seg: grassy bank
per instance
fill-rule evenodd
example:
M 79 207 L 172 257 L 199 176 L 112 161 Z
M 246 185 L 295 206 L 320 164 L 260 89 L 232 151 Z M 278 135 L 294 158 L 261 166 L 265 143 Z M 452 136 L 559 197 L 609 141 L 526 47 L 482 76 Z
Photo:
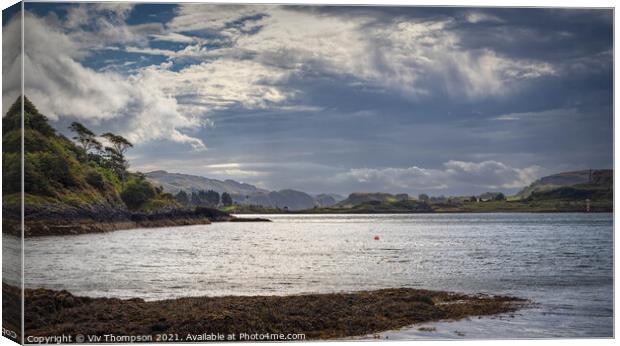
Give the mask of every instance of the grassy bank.
M 177 334 L 174 341 L 190 341 L 187 334 L 198 335 L 205 333 L 225 334 L 253 333 L 288 334 L 304 334 L 306 339 L 327 339 L 362 335 L 395 329 L 422 322 L 460 319 L 471 316 L 489 315 L 513 311 L 523 306 L 527 301 L 511 297 L 472 296 L 446 292 L 402 288 L 348 293 L 291 295 L 287 296 L 245 296 L 197 297 L 145 302 L 140 299 L 121 300 L 117 299 L 77 297 L 68 292 L 39 289 L 25 291 L 26 335 L 37 336 L 68 334 L 101 335 L 105 334 L 126 335 L 140 335 Z M 3 301 L 10 302 L 19 290 L 3 284 Z

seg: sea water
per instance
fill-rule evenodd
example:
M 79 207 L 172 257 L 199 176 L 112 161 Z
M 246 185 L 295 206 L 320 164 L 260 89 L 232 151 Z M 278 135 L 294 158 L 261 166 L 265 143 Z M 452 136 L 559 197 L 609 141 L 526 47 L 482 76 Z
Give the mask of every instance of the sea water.
M 393 339 L 438 338 L 528 338 L 551 337 L 613 337 L 613 214 L 584 214 L 495 213 L 491 214 L 331 215 L 261 215 L 274 221 L 266 223 L 214 223 L 209 225 L 127 230 L 108 233 L 27 238 L 25 242 L 25 286 L 32 288 L 66 289 L 74 294 L 95 297 L 141 298 L 151 300 L 190 296 L 253 295 L 282 295 L 312 292 L 333 292 L 366 290 L 395 287 L 409 287 L 472 293 L 511 295 L 531 300 L 535 304 L 514 313 L 452 322 L 437 322 L 381 333 L 381 337 Z M 19 240 L 4 234 L 5 253 L 19 247 Z M 17 283 L 10 271 L 5 270 L 4 282 Z

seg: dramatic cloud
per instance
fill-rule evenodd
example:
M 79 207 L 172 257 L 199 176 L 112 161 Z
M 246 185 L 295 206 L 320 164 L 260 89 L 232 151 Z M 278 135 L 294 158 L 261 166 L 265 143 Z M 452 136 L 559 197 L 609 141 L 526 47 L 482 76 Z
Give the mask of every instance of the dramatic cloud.
M 96 124 L 117 119 L 127 122 L 128 127 L 122 127 L 121 132 L 131 140 L 138 142 L 150 140 L 164 139 L 191 144 L 195 149 L 204 148 L 204 144 L 201 140 L 182 133 L 180 129 L 194 128 L 200 125 L 201 121 L 180 113 L 176 99 L 163 91 L 160 84 L 151 77 L 148 72 L 159 67 L 150 67 L 137 75 L 125 76 L 112 72 L 100 72 L 84 66 L 78 61 L 85 55 L 82 46 L 38 17 L 28 14 L 24 17 L 26 30 L 24 40 L 26 48 L 24 52 L 25 74 L 25 93 L 50 119 L 57 120 L 61 117 L 75 118 L 90 124 Z
M 453 20 L 417 21 L 398 18 L 386 23 L 375 23 L 372 17 L 348 19 L 285 7 L 246 6 L 183 5 L 164 31 L 162 23 L 127 25 L 126 21 L 133 7 L 125 4 L 82 4 L 70 7 L 64 20 L 26 15 L 26 77 L 27 93 L 53 120 L 65 115 L 94 123 L 124 116 L 137 127 L 127 129 L 127 135 L 135 141 L 164 139 L 191 144 L 195 148 L 204 148 L 204 142 L 180 130 L 209 123 L 208 116 L 212 110 L 240 105 L 246 109 L 293 107 L 281 104 L 294 98 L 301 91 L 282 86 L 292 76 L 322 73 L 345 75 L 356 81 L 376 87 L 386 87 L 414 96 L 426 95 L 434 91 L 430 88 L 439 81 L 453 96 L 482 97 L 505 93 L 519 81 L 553 74 L 554 70 L 548 63 L 509 59 L 489 50 L 469 51 L 460 48 L 458 35 L 449 30 Z M 144 66 L 128 77 L 106 69 L 98 71 L 84 66 L 79 62 L 98 49 L 110 49 L 123 45 L 126 52 L 145 55 L 162 55 L 174 61 L 181 59 L 204 59 L 175 71 L 170 64 Z M 150 40 L 187 43 L 181 50 L 148 47 Z M 208 33 L 227 43 L 213 48 L 204 46 L 208 41 L 185 33 Z
M 8 24 L 6 22 L 3 28 L 2 51 L 2 78 L 3 82 L 2 109 L 4 115 L 14 101 L 19 97 L 21 88 L 22 61 L 21 48 L 21 31 L 22 23 L 21 18 L 18 13 Z
M 67 123 L 76 119 L 97 131 L 119 132 L 136 144 L 130 155 L 132 167 L 146 171 L 159 168 L 226 179 L 238 179 L 273 189 L 294 188 L 311 192 L 349 192 L 359 190 L 410 192 L 429 189 L 450 195 L 494 189 L 513 191 L 540 175 L 564 170 L 605 167 L 612 165 L 613 81 L 612 12 L 607 10 L 414 8 L 353 7 L 184 4 L 180 5 L 111 3 L 46 5 L 26 3 L 25 92 L 58 129 L 65 132 Z M 20 93 L 19 20 L 4 20 L 3 63 L 4 93 L 3 112 Z
M 317 14 L 311 11 L 300 11 L 293 8 L 265 6 L 235 7 L 206 5 L 184 5 L 169 26 L 170 30 L 215 32 L 230 43 L 224 47 L 212 51 L 195 48 L 174 52 L 160 52 L 169 57 L 215 56 L 228 59 L 249 57 L 266 65 L 276 65 L 298 74 L 315 73 L 343 74 L 370 85 L 385 87 L 411 95 L 425 95 L 435 92 L 434 88 L 447 89 L 453 97 L 486 97 L 504 94 L 519 86 L 519 82 L 555 74 L 554 66 L 546 62 L 505 57 L 489 49 L 468 50 L 461 45 L 460 35 L 452 29 L 456 24 L 454 19 L 421 20 L 396 17 L 387 22 L 377 22 L 374 17 L 364 16 L 344 19 L 336 15 Z M 468 18 L 474 16 L 478 21 L 490 20 L 494 17 L 471 13 Z
M 67 11 L 67 15 L 65 20 L 61 22 L 57 22 L 66 35 L 83 49 L 104 49 L 110 46 L 130 44 L 138 44 L 142 46 L 148 45 L 149 40 L 148 36 L 157 34 L 163 32 L 163 25 L 160 23 L 149 23 L 137 25 L 129 25 L 125 22 L 133 9 L 134 5 L 129 3 L 101 3 L 89 4 L 85 3 L 69 7 Z M 56 24 L 52 22 L 51 25 Z

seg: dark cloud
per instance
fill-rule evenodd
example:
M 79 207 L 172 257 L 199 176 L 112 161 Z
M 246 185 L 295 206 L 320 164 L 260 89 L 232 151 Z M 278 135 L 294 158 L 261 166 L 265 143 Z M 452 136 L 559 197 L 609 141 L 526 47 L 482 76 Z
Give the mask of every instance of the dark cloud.
M 102 105 L 99 119 L 89 124 L 95 128 L 125 131 L 137 141 L 131 165 L 141 170 L 162 169 L 251 182 L 270 189 L 291 188 L 309 191 L 346 193 L 357 190 L 420 193 L 427 187 L 432 194 L 469 194 L 492 188 L 510 192 L 542 174 L 574 169 L 612 167 L 613 157 L 613 13 L 610 9 L 395 7 L 367 6 L 293 6 L 139 5 L 130 9 L 38 4 L 31 7 L 40 27 L 50 26 L 69 45 L 89 54 L 67 54 L 71 60 L 63 60 L 74 78 L 89 77 L 84 83 L 107 80 L 113 92 L 86 85 L 82 89 L 118 99 L 112 110 Z M 41 102 L 63 127 L 69 119 L 80 118 L 80 112 Z M 85 13 L 95 24 L 88 26 L 70 26 L 77 13 Z M 103 10 L 115 15 L 108 23 L 93 16 Z M 97 47 L 85 44 L 90 36 L 96 38 Z M 82 109 L 88 109 L 89 103 L 81 100 Z M 124 102 L 130 91 L 133 101 Z M 50 77 L 48 85 L 59 85 Z M 57 88 L 50 92 L 62 95 Z

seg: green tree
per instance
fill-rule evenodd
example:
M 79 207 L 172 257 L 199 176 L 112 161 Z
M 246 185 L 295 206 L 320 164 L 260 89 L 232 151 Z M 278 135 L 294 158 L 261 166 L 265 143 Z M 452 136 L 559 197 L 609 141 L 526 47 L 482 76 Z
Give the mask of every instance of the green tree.
M 212 190 L 208 190 L 205 195 L 206 199 L 207 205 L 214 207 L 217 207 L 220 202 L 220 196 L 218 192 Z
M 192 191 L 190 201 L 191 204 L 194 205 L 200 206 L 202 202 L 201 201 L 200 196 L 198 191 Z
M 156 195 L 155 189 L 153 187 L 148 181 L 141 179 L 135 179 L 128 182 L 124 189 L 121 193 L 121 197 L 129 209 L 137 209 L 145 203 Z
M 429 200 L 429 196 L 427 194 L 421 193 L 423 194 L 419 194 L 418 199 L 419 200 L 423 202 L 428 202 Z
M 128 166 L 124 158 L 115 148 L 109 147 L 105 147 L 104 152 L 105 152 L 103 166 L 110 169 L 115 173 L 123 184 L 125 180 L 125 173 L 128 167 Z
M 109 132 L 102 134 L 102 137 L 106 138 L 112 145 L 112 147 L 117 151 L 115 152 L 119 153 L 123 158 L 125 153 L 129 148 L 133 147 L 133 144 L 123 137 Z
M 221 196 L 221 201 L 224 206 L 230 206 L 234 203 L 230 194 L 226 192 L 223 192 Z
M 102 146 L 100 142 L 96 139 L 96 135 L 90 130 L 80 123 L 78 122 L 72 122 L 68 128 L 76 134 L 73 138 L 80 146 L 84 151 L 87 155 L 88 154 L 93 151 L 99 152 Z
M 120 180 L 124 185 L 126 172 L 129 166 L 126 160 L 124 155 L 127 150 L 134 145 L 120 135 L 116 135 L 109 132 L 103 134 L 102 137 L 106 138 L 110 142 L 113 147 L 106 147 L 105 150 L 107 154 L 110 159 L 114 169 L 118 172 Z
M 181 190 L 175 195 L 175 198 L 177 201 L 178 202 L 185 205 L 190 204 L 190 200 L 188 195 L 185 191 Z

